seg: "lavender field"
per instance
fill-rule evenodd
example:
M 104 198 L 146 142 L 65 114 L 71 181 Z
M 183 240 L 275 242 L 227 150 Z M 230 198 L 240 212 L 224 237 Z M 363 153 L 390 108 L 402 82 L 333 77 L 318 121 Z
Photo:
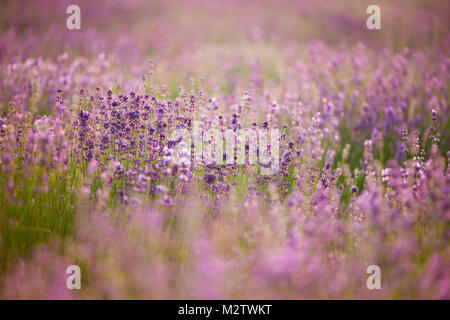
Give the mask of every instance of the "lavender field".
M 450 299 L 450 89 L 450 4 L 447 0 L 375 1 L 224 0 L 79 1 L 0 1 L 0 299 Z M 381 30 L 368 30 L 366 8 L 373 3 L 381 8 Z M 81 8 L 81 29 L 68 30 L 66 8 L 73 3 Z M 69 289 L 67 267 L 79 266 L 82 287 Z M 370 287 L 368 266 L 379 266 L 380 287 Z M 193 136 L 191 140 L 173 135 L 180 130 Z M 239 150 L 246 156 L 244 163 L 237 162 Z M 277 132 L 262 143 L 264 132 Z M 225 133 L 235 133 L 231 147 Z M 222 139 L 207 133 L 212 131 L 223 134 Z M 237 135 L 247 130 L 251 137 Z M 260 161 L 265 154 L 271 161 Z

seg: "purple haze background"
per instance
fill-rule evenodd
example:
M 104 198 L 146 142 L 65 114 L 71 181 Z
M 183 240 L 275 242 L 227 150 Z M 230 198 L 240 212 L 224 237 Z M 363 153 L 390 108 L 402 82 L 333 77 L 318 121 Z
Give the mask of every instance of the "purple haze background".
M 450 5 L 448 1 L 375 1 L 381 8 L 381 30 L 366 29 L 366 8 L 374 1 L 202 1 L 75 1 L 81 7 L 81 30 L 67 30 L 65 10 L 71 1 L 2 1 L 0 17 L 0 298 L 7 299 L 357 299 L 450 299 L 449 225 L 450 213 L 450 148 L 449 93 Z M 181 143 L 167 135 L 176 128 L 192 129 L 193 121 L 202 121 L 204 129 L 280 128 L 280 171 L 272 176 L 260 176 L 258 165 L 230 166 L 189 164 L 177 165 L 174 146 Z M 82 270 L 82 290 L 66 289 L 66 267 L 76 263 Z M 380 265 L 382 290 L 368 290 L 366 267 Z M 185 146 L 184 158 L 190 158 L 189 146 Z

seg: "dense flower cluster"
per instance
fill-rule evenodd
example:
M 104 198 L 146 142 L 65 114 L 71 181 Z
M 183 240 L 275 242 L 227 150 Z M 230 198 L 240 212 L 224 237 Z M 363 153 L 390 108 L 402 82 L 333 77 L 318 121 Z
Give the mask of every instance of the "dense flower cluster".
M 322 1 L 309 5 L 288 1 L 278 7 L 269 1 L 259 8 L 254 2 L 226 1 L 160 2 L 148 6 L 134 1 L 114 7 L 109 3 L 82 2 L 82 31 L 57 30 L 56 22 L 43 25 L 64 10 L 45 8 L 42 18 L 32 16 L 33 1 L 22 6 L 22 15 L 10 20 L 0 38 L 0 292 L 2 298 L 398 298 L 427 298 L 450 299 L 450 122 L 449 117 L 450 37 L 446 24 L 427 25 L 434 16 L 444 21 L 449 5 L 443 2 L 420 12 L 412 3 L 404 16 L 411 25 L 421 13 L 423 24 L 416 34 L 393 32 L 398 39 L 373 38 L 369 44 L 353 36 L 366 32 L 364 18 L 359 22 L 343 11 L 323 12 L 331 27 L 317 17 L 308 22 L 312 37 L 300 39 L 293 13 L 306 17 L 325 8 Z M 225 164 L 194 162 L 195 145 L 171 135 L 178 128 L 194 134 L 194 122 L 199 122 L 203 130 L 279 129 L 279 170 L 271 175 L 262 175 L 260 164 Z M 66 288 L 66 267 L 75 264 L 82 269 L 82 289 L 71 291 Z M 368 265 L 379 265 L 382 273 L 382 290 L 369 290 L 366 285 Z M 325 30 L 348 31 L 340 46 L 327 38 Z M 19 30 L 26 19 L 40 19 L 35 30 Z M 150 30 L 138 22 L 158 12 L 152 21 L 160 23 Z M 43 33 L 46 45 L 38 43 L 36 31 Z M 286 20 L 271 19 L 271 8 Z M 227 23 L 227 30 L 220 24 L 207 25 L 215 19 Z M 428 43 L 430 32 L 438 36 L 438 42 Z M 254 146 L 243 140 L 247 156 Z M 209 141 L 216 149 L 221 142 L 210 137 Z M 388 13 L 394 14 L 398 8 L 389 6 Z M 111 31 L 101 31 L 111 22 Z M 242 39 L 232 32 L 241 30 Z M 223 160 L 234 155 L 224 152 Z M 198 23 L 190 21 L 199 14 Z

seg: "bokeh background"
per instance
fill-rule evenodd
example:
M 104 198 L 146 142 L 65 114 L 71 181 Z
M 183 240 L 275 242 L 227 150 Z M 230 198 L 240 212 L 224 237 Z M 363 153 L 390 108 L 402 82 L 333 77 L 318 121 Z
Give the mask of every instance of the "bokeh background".
M 268 299 L 450 299 L 449 229 L 450 211 L 449 151 L 450 147 L 449 95 L 450 1 L 327 0 L 303 1 L 234 0 L 150 1 L 3 1 L 0 5 L 0 293 L 2 299 L 115 299 L 119 298 Z M 202 120 L 206 127 L 265 126 L 282 129 L 280 173 L 262 178 L 255 166 L 175 166 L 171 160 L 171 141 L 159 129 L 188 126 L 191 120 Z M 65 269 L 74 263 L 82 269 L 82 290 L 67 290 Z M 382 290 L 367 290 L 367 265 L 380 265 L 382 272 Z M 66 8 L 73 3 L 81 7 L 81 30 L 66 29 Z M 366 8 L 373 3 L 381 7 L 381 30 L 366 29 Z

